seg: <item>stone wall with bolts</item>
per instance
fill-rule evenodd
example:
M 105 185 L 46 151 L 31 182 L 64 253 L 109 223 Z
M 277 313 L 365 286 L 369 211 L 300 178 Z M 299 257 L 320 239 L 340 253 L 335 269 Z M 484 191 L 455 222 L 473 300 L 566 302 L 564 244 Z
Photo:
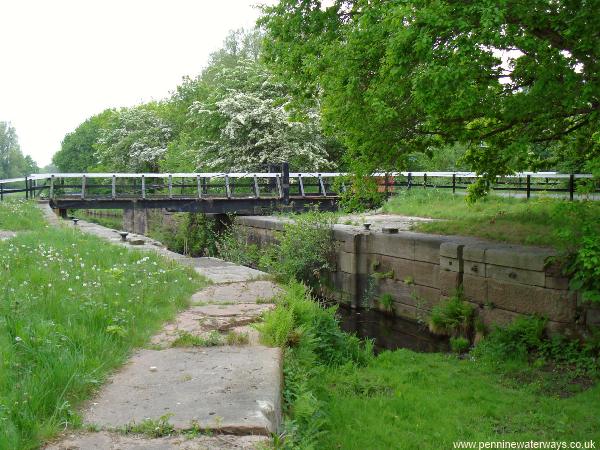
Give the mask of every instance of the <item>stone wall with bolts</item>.
M 334 234 L 336 270 L 329 273 L 324 294 L 337 301 L 353 307 L 370 306 L 384 310 L 387 306 L 381 300 L 383 296 L 392 297 L 394 314 L 414 320 L 426 321 L 433 306 L 453 295 L 461 286 L 464 298 L 475 308 L 478 317 L 489 329 L 495 325 L 506 325 L 518 317 L 535 314 L 548 318 L 548 331 L 580 334 L 591 326 L 600 326 L 600 308 L 581 303 L 578 295 L 568 290 L 568 280 L 561 275 L 560 268 L 551 260 L 557 255 L 553 249 L 506 244 L 459 236 L 442 236 L 403 231 L 392 234 L 366 230 L 346 225 L 334 225 Z M 269 217 L 238 217 L 235 222 L 244 228 L 250 240 L 261 246 L 269 245 L 277 239 L 276 233 L 284 230 L 284 219 Z

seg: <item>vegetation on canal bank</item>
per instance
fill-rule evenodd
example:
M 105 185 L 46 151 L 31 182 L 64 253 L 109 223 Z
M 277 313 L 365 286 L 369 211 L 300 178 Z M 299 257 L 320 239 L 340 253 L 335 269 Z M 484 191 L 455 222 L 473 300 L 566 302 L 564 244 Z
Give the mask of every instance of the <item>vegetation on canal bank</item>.
M 598 380 L 600 339 L 585 346 L 557 338 L 551 339 L 544 335 L 537 318 L 528 319 L 509 328 L 495 330 L 466 357 L 446 354 L 425 354 L 405 350 L 387 351 L 375 356 L 369 343 L 341 331 L 335 317 L 335 308 L 326 308 L 313 299 L 303 285 L 292 282 L 273 311 L 266 313 L 264 323 L 257 325 L 264 343 L 284 348 L 284 432 L 275 439 L 275 448 L 306 449 L 329 448 L 358 449 L 373 448 L 428 449 L 451 448 L 454 441 L 567 441 L 600 440 L 600 385 L 592 385 Z
M 382 212 L 402 215 L 424 217 L 443 220 L 416 224 L 414 230 L 431 233 L 474 236 L 494 240 L 520 244 L 553 246 L 571 243 L 573 236 L 581 236 L 586 226 L 595 226 L 600 235 L 600 203 L 592 201 L 571 201 L 549 198 L 512 198 L 490 195 L 473 204 L 467 203 L 463 195 L 453 195 L 450 191 L 434 189 L 416 189 L 404 190 L 393 196 L 383 205 Z
M 0 202 L 0 228 L 23 231 L 14 238 L 0 242 L 0 402 L 0 449 L 34 448 L 66 426 L 76 426 L 81 422 L 75 409 L 100 386 L 110 372 L 125 361 L 133 348 L 144 345 L 161 324 L 186 305 L 188 299 L 203 283 L 192 270 L 183 268 L 156 255 L 127 250 L 70 228 L 53 228 L 46 225 L 38 209 L 31 202 Z

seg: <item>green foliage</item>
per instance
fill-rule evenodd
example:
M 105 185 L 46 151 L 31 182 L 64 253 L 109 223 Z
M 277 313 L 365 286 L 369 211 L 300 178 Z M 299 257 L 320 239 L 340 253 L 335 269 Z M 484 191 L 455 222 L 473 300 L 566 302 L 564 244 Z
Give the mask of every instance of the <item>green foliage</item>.
M 218 331 L 212 330 L 206 337 L 195 335 L 185 331 L 180 333 L 176 339 L 171 343 L 172 347 L 211 347 L 216 346 L 223 345 L 223 341 L 222 337 Z
M 570 288 L 581 292 L 582 298 L 585 301 L 600 303 L 600 236 L 597 231 L 597 227 L 588 226 L 585 231 L 580 243 L 579 247 L 571 258 L 566 268 L 566 274 L 570 276 Z
M 260 24 L 266 28 L 265 59 L 281 77 L 299 84 L 296 94 L 299 102 L 319 104 L 325 128 L 347 146 L 349 162 L 371 169 L 404 166 L 407 154 L 427 150 L 436 152 L 447 144 L 468 143 L 465 160 L 471 168 L 489 177 L 526 168 L 549 168 L 558 162 L 551 154 L 561 148 L 576 149 L 588 160 L 599 154 L 592 135 L 600 128 L 598 66 L 600 55 L 595 32 L 599 25 L 595 2 L 541 1 L 534 2 L 462 2 L 418 0 L 392 1 L 335 0 L 326 6 L 320 0 L 281 0 L 276 5 L 264 8 Z M 480 195 L 485 191 L 478 189 L 471 194 Z
M 449 343 L 450 341 L 450 347 L 453 352 L 459 354 L 465 353 L 469 350 L 470 346 L 470 342 L 467 338 L 460 336 L 456 337 L 451 337 Z
M 507 362 L 526 364 L 532 362 L 535 367 L 542 367 L 549 365 L 564 370 L 571 379 L 581 376 L 590 376 L 597 377 L 600 373 L 600 349 L 599 340 L 590 339 L 589 343 L 583 343 L 577 340 L 570 340 L 559 334 L 549 337 L 545 333 L 546 320 L 538 317 L 523 317 L 515 320 L 506 327 L 497 327 L 482 341 L 475 348 L 472 353 L 476 358 L 499 367 Z
M 43 228 L 47 225 L 43 218 L 41 211 L 33 201 L 27 201 L 23 199 L 10 198 L 0 202 L 0 230 L 9 230 L 13 231 L 30 230 L 37 230 Z
M 433 307 L 429 319 L 429 330 L 434 333 L 456 337 L 460 336 L 464 337 L 468 335 L 472 328 L 473 308 L 462 299 L 462 294 L 460 291 L 445 302 L 441 302 Z
M 394 305 L 394 300 L 391 294 L 387 293 L 385 293 L 380 297 L 379 302 L 384 309 L 388 311 L 393 311 Z
M 322 408 L 323 404 L 310 385 L 312 379 L 328 367 L 355 367 L 367 364 L 372 360 L 372 343 L 362 341 L 355 336 L 349 335 L 340 330 L 336 315 L 336 307 L 326 308 L 313 299 L 305 286 L 294 281 L 287 286 L 284 294 L 277 301 L 276 308 L 265 313 L 263 321 L 255 326 L 261 334 L 261 340 L 268 345 L 276 345 L 285 349 L 284 371 L 285 381 L 283 394 L 286 414 L 284 440 L 281 448 L 313 448 L 326 423 Z
M 375 178 L 368 176 L 354 175 L 336 180 L 336 189 L 339 193 L 340 198 L 339 203 L 342 210 L 346 212 L 360 212 L 378 208 L 382 204 L 385 199 L 385 192 L 379 192 L 379 187 Z
M 71 172 L 80 173 L 92 171 L 99 163 L 96 153 L 96 145 L 103 129 L 107 128 L 116 112 L 112 109 L 108 109 L 99 114 L 91 117 L 81 124 L 73 131 L 65 136 L 61 144 L 61 149 L 53 155 L 52 162 L 62 172 Z
M 38 166 L 29 155 L 25 156 L 22 153 L 18 141 L 16 130 L 10 123 L 0 121 L 0 179 L 4 179 L 15 178 L 39 172 Z
M 179 253 L 192 256 L 208 256 L 217 254 L 217 244 L 218 236 L 216 219 L 212 218 L 200 213 L 178 213 L 170 216 L 170 222 L 167 226 L 160 223 L 151 221 L 150 236 L 165 244 L 170 249 Z
M 416 224 L 414 230 L 439 234 L 476 236 L 493 240 L 525 244 L 551 246 L 574 252 L 579 245 L 587 227 L 591 226 L 589 235 L 600 234 L 600 203 L 593 201 L 569 201 L 551 198 L 533 198 L 529 200 L 514 198 L 508 198 L 492 195 L 473 204 L 466 203 L 462 197 L 440 189 L 413 189 L 401 191 L 390 199 L 383 207 L 383 212 L 412 216 L 427 217 L 441 220 Z
M 144 345 L 163 323 L 186 305 L 190 295 L 203 285 L 191 269 L 185 269 L 156 255 L 143 253 L 108 244 L 104 241 L 70 228 L 47 228 L 39 214 L 28 210 L 31 204 L 25 203 L 23 214 L 31 214 L 31 222 L 15 228 L 31 230 L 7 241 L 0 241 L 0 356 L 2 363 L 0 378 L 0 449 L 36 448 L 46 439 L 70 426 L 78 425 L 81 421 L 76 412 L 82 403 L 98 388 L 111 372 L 125 361 L 133 349 Z M 0 221 L 4 220 L 6 203 L 0 203 Z
M 258 246 L 251 242 L 245 227 L 232 223 L 225 231 L 220 234 L 216 243 L 216 248 L 220 257 L 226 260 L 242 265 L 257 267 L 259 263 L 262 254 Z
M 279 279 L 286 282 L 293 280 L 302 281 L 312 286 L 319 285 L 322 272 L 331 268 L 333 250 L 332 227 L 336 218 L 331 214 L 315 212 L 310 212 L 293 216 L 293 220 L 284 224 L 284 230 L 277 235 L 277 243 L 269 247 L 261 259 L 260 264 Z
M 146 419 L 139 423 L 132 423 L 127 425 L 120 431 L 125 434 L 141 434 L 150 438 L 157 438 L 170 436 L 174 435 L 177 431 L 173 425 L 169 423 L 170 418 L 174 415 L 170 413 L 162 416 L 158 420 L 150 419 Z

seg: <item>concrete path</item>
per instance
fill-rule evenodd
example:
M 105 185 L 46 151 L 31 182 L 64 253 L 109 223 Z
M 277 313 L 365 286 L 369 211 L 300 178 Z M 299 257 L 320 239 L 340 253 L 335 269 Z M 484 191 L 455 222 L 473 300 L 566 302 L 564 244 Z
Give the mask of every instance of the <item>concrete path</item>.
M 77 226 L 81 231 L 90 233 L 126 247 L 155 252 L 191 267 L 215 283 L 193 295 L 189 309 L 182 312 L 153 338 L 148 348 L 137 351 L 125 366 L 111 377 L 95 398 L 90 401 L 82 413 L 87 428 L 97 430 L 66 435 L 59 442 L 50 444 L 45 448 L 54 450 L 103 449 L 249 449 L 269 440 L 268 436 L 279 429 L 281 416 L 282 355 L 279 349 L 262 346 L 258 342 L 258 334 L 250 325 L 258 320 L 263 312 L 273 307 L 273 299 L 281 290 L 262 272 L 213 258 L 190 258 L 171 252 L 159 243 L 143 236 L 129 235 L 127 242 L 123 242 L 117 231 L 80 220 Z M 52 224 L 76 225 L 59 220 L 46 205 L 40 205 Z M 167 435 L 162 437 L 152 437 L 152 433 Z

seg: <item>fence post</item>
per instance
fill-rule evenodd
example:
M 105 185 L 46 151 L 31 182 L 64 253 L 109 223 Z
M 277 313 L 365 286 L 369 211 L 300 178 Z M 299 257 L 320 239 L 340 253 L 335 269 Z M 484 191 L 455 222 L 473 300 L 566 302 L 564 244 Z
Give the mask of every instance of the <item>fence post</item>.
M 284 205 L 288 205 L 289 203 L 290 190 L 289 167 L 289 162 L 283 162 L 281 166 L 282 172 L 282 183 L 283 197 L 283 201 Z
M 81 199 L 85 199 L 85 194 L 86 182 L 86 178 L 85 173 L 82 177 L 82 184 Z
M 1 182 L 0 185 L 0 201 L 3 201 L 4 192 L 3 194 L 4 188 L 4 186 Z
M 25 189 L 26 199 L 29 199 L 29 186 L 28 177 L 25 177 Z
M 111 187 L 111 193 L 112 199 L 115 199 L 116 197 L 116 175 L 113 174 L 112 178 Z
M 410 172 L 408 173 L 407 182 L 407 189 L 411 189 L 412 181 L 412 173 Z
M 146 188 L 145 181 L 145 177 L 142 173 L 141 179 L 141 183 L 142 199 L 145 199 L 146 197 Z
M 453 173 L 452 178 L 452 190 L 453 194 L 455 194 L 456 188 L 456 175 L 457 174 Z
M 531 175 L 528 174 L 526 178 L 526 190 L 527 194 L 526 195 L 527 199 L 530 199 L 531 193 Z
M 575 178 L 574 174 L 570 174 L 569 179 L 569 195 L 570 201 L 573 201 L 574 199 Z
M 51 200 L 54 196 L 54 183 L 55 175 L 53 174 L 51 175 L 50 184 L 50 192 L 49 197 Z

